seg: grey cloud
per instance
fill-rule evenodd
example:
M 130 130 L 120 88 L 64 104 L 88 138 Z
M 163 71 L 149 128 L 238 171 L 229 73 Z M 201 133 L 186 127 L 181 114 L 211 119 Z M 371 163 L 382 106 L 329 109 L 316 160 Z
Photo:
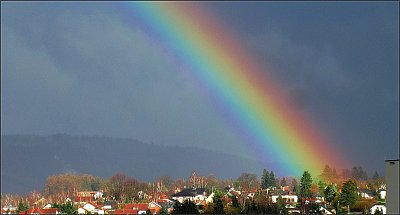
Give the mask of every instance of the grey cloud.
M 211 107 L 209 98 L 191 77 L 184 65 L 176 65 L 174 53 L 158 48 L 163 45 L 149 40 L 146 34 L 129 21 L 124 20 L 104 3 L 73 4 L 67 3 L 35 3 L 5 3 L 2 18 L 2 132 L 45 134 L 62 133 L 92 135 L 98 134 L 119 137 L 130 137 L 159 144 L 194 145 L 239 154 L 245 152 L 247 147 L 242 145 L 240 138 L 223 119 L 223 115 Z M 388 3 L 375 8 L 367 4 L 333 4 L 328 7 L 323 3 L 303 3 L 299 4 L 266 2 L 254 3 L 204 3 L 215 12 L 249 52 L 278 79 L 289 100 L 301 111 L 311 116 L 322 129 L 335 139 L 339 148 L 346 148 L 349 155 L 357 153 L 360 147 L 365 148 L 364 153 L 354 158 L 367 165 L 370 157 L 382 158 L 393 153 L 398 146 L 398 11 Z M 378 150 L 381 142 L 385 143 L 382 150 Z M 374 168 L 379 168 L 379 164 L 374 163 Z
M 5 54 L 5 66 L 3 83 L 6 83 L 3 102 L 5 108 L 3 116 L 4 133 L 35 133 L 42 134 L 63 133 L 93 135 L 106 135 L 118 137 L 129 137 L 159 144 L 194 145 L 246 156 L 244 147 L 232 131 L 210 106 L 206 96 L 192 86 L 185 74 L 191 72 L 168 61 L 168 53 L 160 53 L 159 44 L 151 43 L 143 32 L 135 26 L 121 21 L 119 17 L 100 11 L 84 14 L 61 11 L 56 14 L 31 19 L 30 27 L 15 25 L 7 25 L 4 50 L 14 50 Z M 36 86 L 41 90 L 31 91 L 32 86 Z

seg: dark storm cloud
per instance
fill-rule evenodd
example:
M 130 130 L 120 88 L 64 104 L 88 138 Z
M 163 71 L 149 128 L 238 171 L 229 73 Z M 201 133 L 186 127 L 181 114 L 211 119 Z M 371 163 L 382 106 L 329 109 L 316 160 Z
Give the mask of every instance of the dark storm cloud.
M 66 4 L 62 7 L 58 4 L 36 3 L 7 3 L 4 10 L 3 45 L 2 101 L 3 105 L 2 113 L 3 133 L 23 133 L 44 134 L 63 133 L 93 135 L 106 135 L 120 137 L 130 137 L 160 144 L 192 145 L 220 150 L 235 144 L 237 148 L 244 152 L 240 143 L 209 106 L 206 98 L 196 91 L 175 66 L 168 62 L 155 44 L 151 44 L 140 30 L 124 22 L 105 5 L 98 5 L 92 9 L 92 4 L 77 4 L 83 7 L 76 7 L 72 4 Z
M 281 83 L 295 107 L 308 115 L 328 134 L 345 156 L 353 158 L 353 163 L 367 166 L 371 169 L 382 169 L 383 160 L 391 157 L 398 158 L 398 78 L 398 29 L 398 9 L 396 3 L 359 2 L 353 3 L 333 2 L 329 3 L 315 2 L 256 2 L 252 4 L 241 2 L 230 3 L 222 2 L 206 4 L 229 26 L 234 29 L 243 44 L 250 49 L 259 62 L 263 62 L 269 70 Z
M 124 137 L 131 137 L 160 144 L 184 144 L 244 154 L 245 148 L 216 111 L 209 106 L 207 98 L 202 96 L 176 67 L 168 62 L 156 45 L 149 42 L 145 34 L 126 20 L 108 3 L 2 3 L 2 133 L 23 133 L 46 134 L 60 133 L 81 134 L 97 134 Z M 203 2 L 204 7 L 213 13 L 231 32 L 279 82 L 290 100 L 297 109 L 307 115 L 336 142 L 337 147 L 353 160 L 355 165 L 363 165 L 372 170 L 381 168 L 383 159 L 398 157 L 398 30 L 398 12 L 396 3 L 361 2 L 356 3 L 332 2 L 328 3 L 316 2 L 221 2 L 217 3 Z

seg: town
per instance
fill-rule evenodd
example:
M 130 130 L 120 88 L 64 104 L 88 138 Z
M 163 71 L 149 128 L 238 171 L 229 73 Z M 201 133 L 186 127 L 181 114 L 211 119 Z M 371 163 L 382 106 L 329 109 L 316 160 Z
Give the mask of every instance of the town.
M 143 182 L 119 172 L 107 180 L 87 174 L 77 174 L 67 173 L 48 177 L 42 192 L 33 191 L 23 196 L 5 194 L 1 195 L 2 214 L 200 214 L 246 214 L 250 213 L 267 214 L 307 214 L 311 213 L 326 214 L 351 213 L 368 214 L 386 214 L 386 184 L 385 179 L 375 172 L 370 178 L 361 166 L 350 169 L 343 169 L 339 174 L 336 169 L 326 165 L 319 175 L 312 176 L 308 171 L 304 171 L 301 178 L 289 177 L 276 177 L 274 172 L 264 169 L 259 180 L 256 174 L 248 173 L 243 173 L 235 180 L 230 179 L 220 180 L 215 175 L 202 176 L 193 171 L 187 179 L 180 179 L 174 180 L 169 176 L 160 176 L 155 182 L 149 183 Z

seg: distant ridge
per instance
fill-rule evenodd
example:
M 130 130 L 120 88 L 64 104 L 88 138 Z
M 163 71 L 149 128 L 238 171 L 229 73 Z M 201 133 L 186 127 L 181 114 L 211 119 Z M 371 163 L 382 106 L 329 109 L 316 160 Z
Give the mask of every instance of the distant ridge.
M 137 140 L 125 138 L 116 138 L 101 136 L 73 136 L 65 134 L 57 134 L 48 136 L 28 135 L 5 135 L 1 137 L 2 156 L 1 160 L 2 170 L 1 174 L 2 184 L 1 183 L 2 193 L 8 193 L 23 194 L 33 190 L 41 191 L 48 176 L 65 172 L 85 173 L 108 178 L 119 171 L 143 181 L 152 181 L 163 175 L 168 175 L 174 178 L 187 178 L 194 169 L 200 176 L 212 173 L 219 178 L 231 178 L 236 179 L 242 172 L 260 173 L 262 168 L 258 162 L 251 160 L 218 152 L 190 147 L 166 146 L 144 143 Z

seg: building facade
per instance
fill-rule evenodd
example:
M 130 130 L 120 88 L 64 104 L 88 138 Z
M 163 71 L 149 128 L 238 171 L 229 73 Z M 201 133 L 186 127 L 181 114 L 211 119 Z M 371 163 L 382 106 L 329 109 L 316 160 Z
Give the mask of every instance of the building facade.
M 386 160 L 385 163 L 385 169 L 386 191 L 386 205 L 387 213 L 390 214 L 398 214 L 400 213 L 399 206 L 399 194 L 400 196 L 399 187 L 399 159 L 395 160 Z

